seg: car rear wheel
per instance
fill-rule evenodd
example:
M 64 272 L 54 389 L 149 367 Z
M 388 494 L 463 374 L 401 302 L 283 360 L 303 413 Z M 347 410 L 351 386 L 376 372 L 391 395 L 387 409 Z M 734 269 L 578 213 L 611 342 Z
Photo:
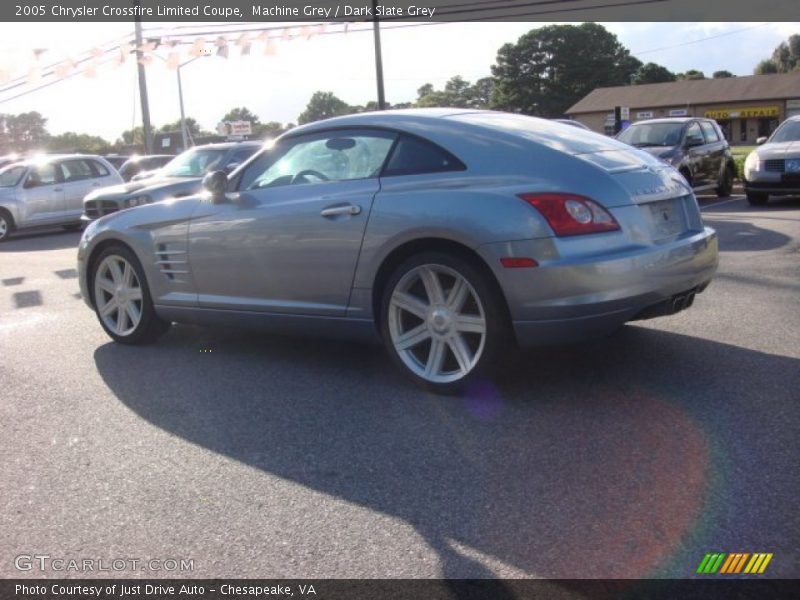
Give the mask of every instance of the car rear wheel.
M 0 242 L 7 240 L 14 228 L 13 220 L 9 213 L 4 210 L 0 209 Z
M 727 166 L 724 171 L 719 181 L 719 185 L 716 189 L 717 196 L 721 198 L 730 196 L 733 190 L 734 182 L 734 176 L 733 169 L 729 166 Z
M 762 206 L 767 204 L 769 198 L 768 194 L 760 193 L 747 192 L 746 196 L 749 204 L 756 206 Z
M 113 246 L 103 251 L 94 263 L 93 280 L 94 303 L 98 319 L 108 335 L 118 342 L 128 344 L 141 344 L 155 341 L 170 327 L 170 323 L 160 319 L 155 312 L 143 270 L 136 256 L 127 248 L 120 246 Z
M 382 305 L 381 329 L 384 341 L 394 362 L 416 383 L 436 393 L 449 394 L 459 392 L 472 380 L 490 371 L 497 365 L 504 342 L 513 346 L 513 338 L 501 298 L 484 274 L 469 262 L 459 257 L 437 252 L 427 252 L 412 257 L 397 268 L 385 286 Z

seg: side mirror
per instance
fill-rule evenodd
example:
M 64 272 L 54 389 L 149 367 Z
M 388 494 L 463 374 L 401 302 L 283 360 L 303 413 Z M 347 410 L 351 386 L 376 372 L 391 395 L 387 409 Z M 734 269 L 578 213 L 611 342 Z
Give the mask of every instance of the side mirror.
M 227 174 L 223 171 L 214 171 L 205 175 L 202 181 L 203 188 L 210 193 L 212 198 L 215 203 L 221 203 L 226 201 L 226 197 L 225 195 L 228 181 Z
M 235 163 L 230 163 L 224 167 L 224 173 L 229 174 L 239 167 L 241 163 L 237 162 L 233 162 Z
M 685 144 L 686 147 L 694 147 L 702 145 L 705 143 L 703 138 L 695 135 L 691 135 L 686 137 Z
M 762 145 L 766 142 L 768 138 L 766 136 L 762 136 L 757 138 L 756 143 L 758 145 Z

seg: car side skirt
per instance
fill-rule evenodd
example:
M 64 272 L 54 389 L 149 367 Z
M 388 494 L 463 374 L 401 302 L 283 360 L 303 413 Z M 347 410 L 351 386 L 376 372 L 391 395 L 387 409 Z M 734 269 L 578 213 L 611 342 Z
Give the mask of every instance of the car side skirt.
M 371 319 L 358 319 L 343 317 L 333 317 L 302 315 L 295 315 L 248 311 L 155 305 L 156 312 L 162 319 L 178 323 L 211 326 L 253 329 L 267 333 L 282 335 L 295 335 L 373 343 L 381 343 L 380 335 Z

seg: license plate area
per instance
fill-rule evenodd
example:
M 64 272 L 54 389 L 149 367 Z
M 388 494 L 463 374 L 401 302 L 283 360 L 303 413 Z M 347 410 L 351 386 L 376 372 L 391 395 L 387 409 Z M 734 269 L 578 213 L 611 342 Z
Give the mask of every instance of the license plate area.
M 645 206 L 646 214 L 649 220 L 652 234 L 655 241 L 663 241 L 671 239 L 683 233 L 686 229 L 684 212 L 682 202 L 680 198 L 676 198 L 667 200 L 649 203 Z

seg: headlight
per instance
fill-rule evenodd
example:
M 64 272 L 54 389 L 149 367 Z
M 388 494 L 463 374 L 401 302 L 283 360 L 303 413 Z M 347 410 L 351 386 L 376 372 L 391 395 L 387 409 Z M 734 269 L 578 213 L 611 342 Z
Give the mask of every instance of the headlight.
M 146 195 L 137 196 L 126 200 L 125 204 L 127 208 L 134 207 L 150 203 L 151 201 L 150 197 Z
M 759 171 L 761 168 L 761 162 L 757 153 L 758 152 L 752 151 L 747 157 L 744 164 L 744 171 L 745 179 L 750 179 L 750 174 L 755 171 Z

